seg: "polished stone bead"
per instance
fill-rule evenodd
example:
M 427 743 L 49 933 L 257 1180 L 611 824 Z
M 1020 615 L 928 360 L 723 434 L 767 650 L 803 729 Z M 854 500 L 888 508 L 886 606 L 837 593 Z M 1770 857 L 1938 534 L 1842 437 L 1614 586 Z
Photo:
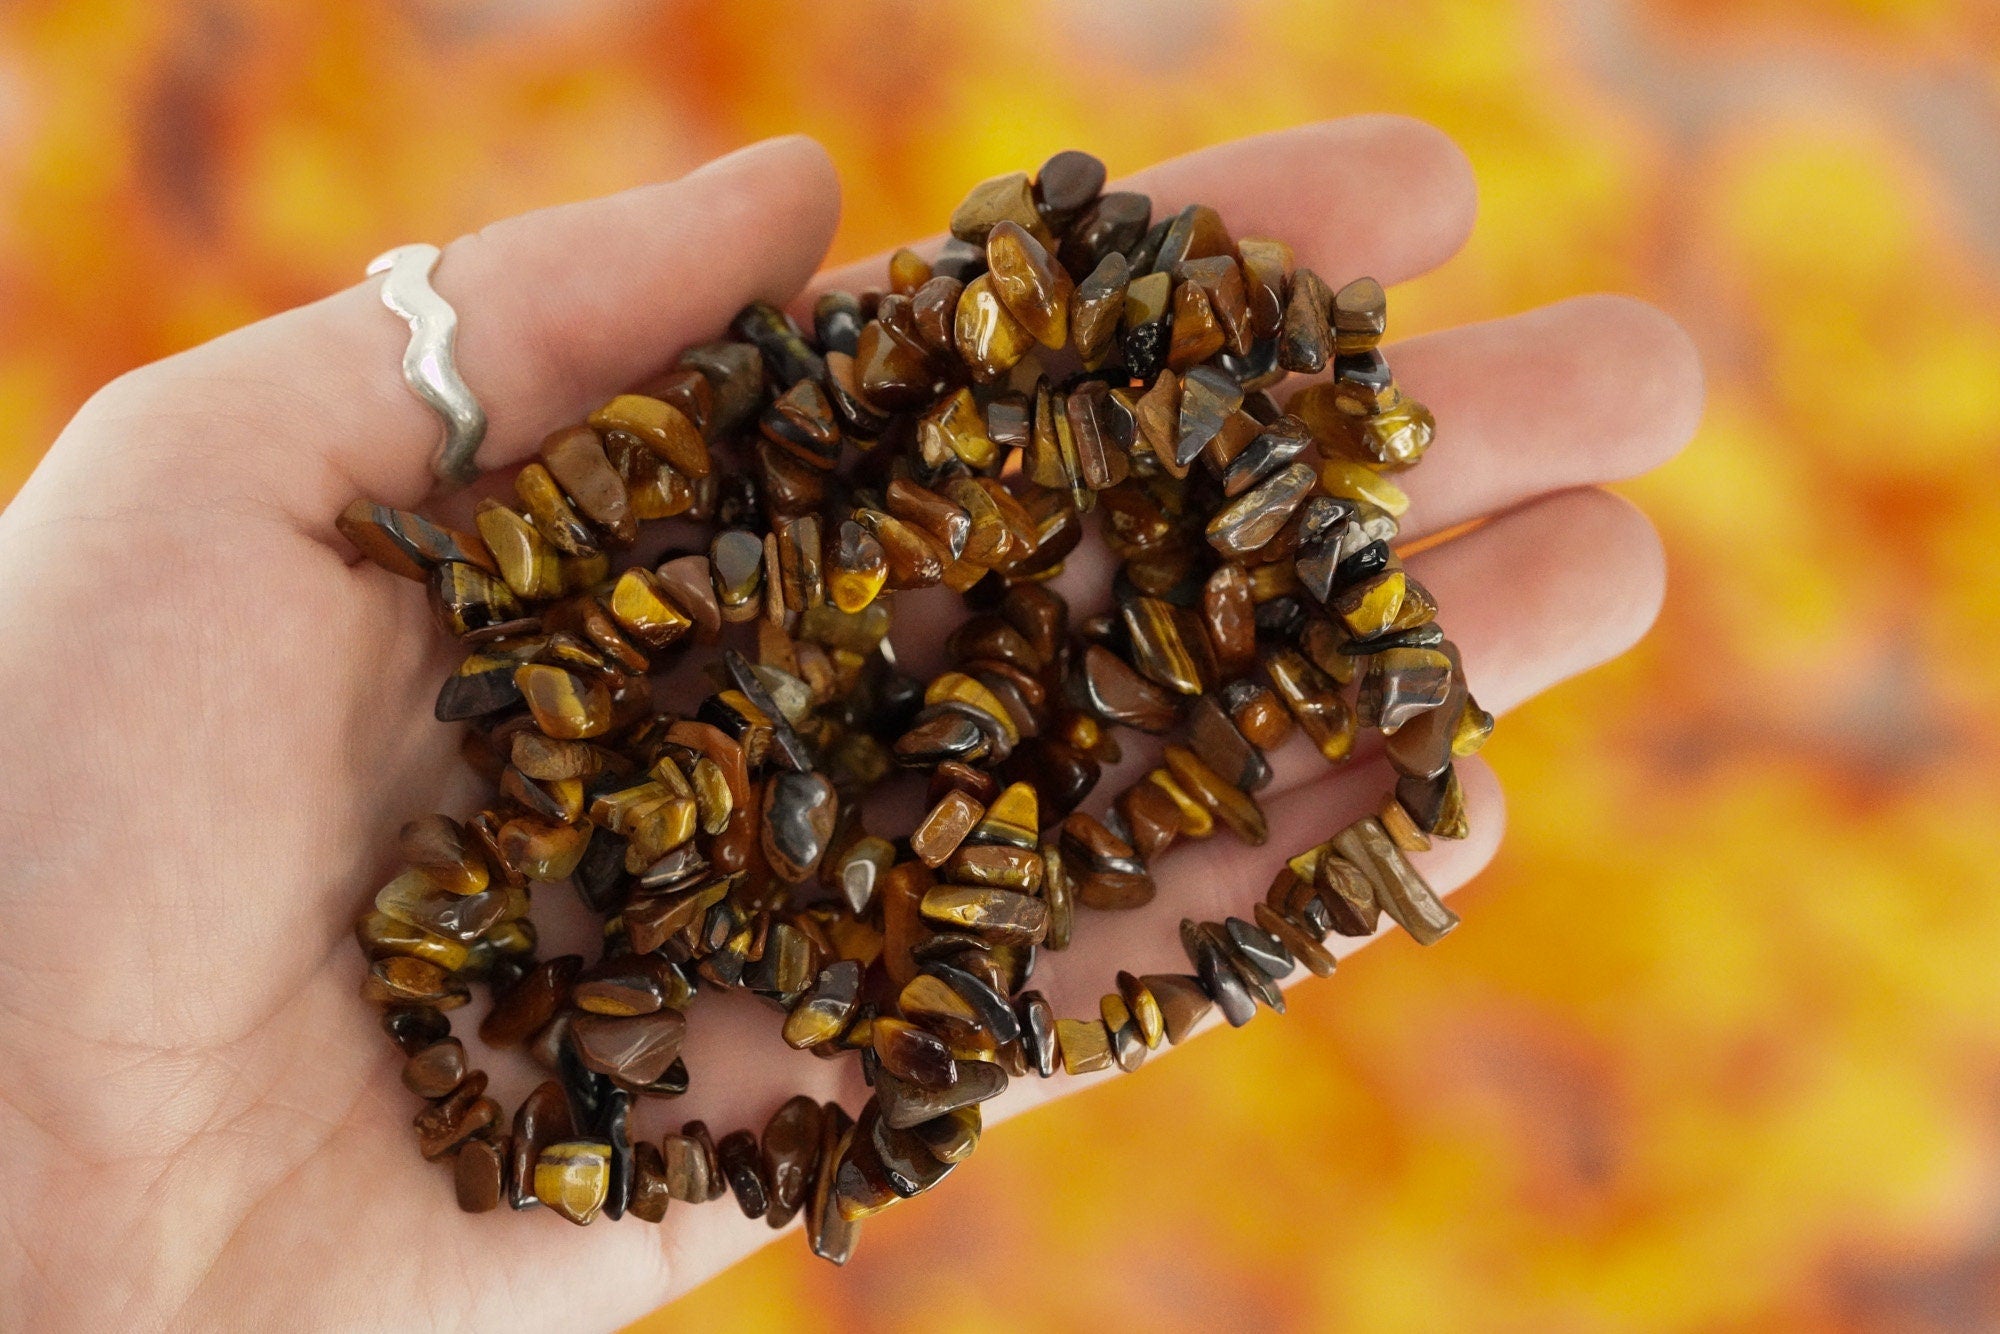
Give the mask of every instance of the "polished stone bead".
M 511 632 L 523 609 L 510 588 L 501 578 L 473 565 L 448 560 L 431 568 L 427 590 L 432 613 L 442 628 L 454 637 L 481 636 Z
M 1407 511 L 1409 503 L 1407 496 L 1396 484 L 1368 465 L 1341 458 L 1324 458 L 1319 467 L 1320 485 L 1329 496 L 1357 502 L 1357 506 L 1372 507 L 1392 519 L 1399 517 Z
M 885 493 L 890 512 L 907 523 L 914 525 L 936 540 L 951 559 L 962 557 L 971 533 L 971 517 L 963 508 L 939 493 L 900 476 L 893 480 Z
M 841 423 L 844 434 L 860 443 L 877 440 L 889 424 L 889 418 L 865 398 L 862 391 L 859 368 L 853 355 L 842 351 L 829 351 L 826 357 L 828 369 L 824 387 L 829 401 Z
M 773 871 L 786 881 L 802 882 L 812 877 L 832 837 L 839 801 L 831 783 L 819 773 L 781 772 L 773 776 L 766 788 L 761 815 L 761 845 Z
M 669 594 L 657 575 L 641 566 L 623 571 L 614 585 L 607 601 L 608 608 L 620 627 L 635 640 L 654 650 L 665 648 L 687 634 L 693 623 Z
M 1003 1093 L 1007 1085 L 1007 1075 L 998 1065 L 982 1060 L 957 1060 L 957 1076 L 949 1085 L 927 1086 L 906 1080 L 886 1071 L 878 1075 L 876 1089 L 883 1119 L 894 1129 L 907 1129 L 960 1108 L 987 1101 Z
M 723 1185 L 718 1180 L 719 1164 L 713 1164 L 707 1147 L 696 1136 L 670 1133 L 663 1137 L 661 1145 L 663 1173 L 669 1198 L 686 1203 L 702 1203 L 713 1197 L 716 1188 Z
M 932 960 L 924 964 L 925 974 L 913 980 L 912 985 L 930 978 L 943 984 L 956 996 L 977 1025 L 996 1043 L 1010 1043 L 1021 1037 L 1018 1020 L 1006 999 L 996 987 L 971 971 L 942 960 Z
M 586 969 L 574 983 L 571 1000 L 580 1009 L 597 1015 L 624 1016 L 651 1014 L 668 1004 L 671 971 L 665 961 L 649 955 L 620 955 L 609 957 Z
M 1329 763 L 1340 764 L 1351 754 L 1357 721 L 1346 699 L 1323 673 L 1296 650 L 1287 648 L 1266 654 L 1265 667 L 1283 703 Z
M 1098 910 L 1127 910 L 1143 906 L 1153 899 L 1157 887 L 1132 846 L 1092 816 L 1077 811 L 1064 822 L 1061 839 L 1064 868 L 1073 883 L 1078 901 Z
M 557 666 L 531 662 L 516 669 L 515 682 L 538 725 L 548 736 L 559 739 L 576 739 L 600 735 L 612 726 L 612 703 L 608 688 L 594 676 L 587 679 Z
M 744 1215 L 752 1219 L 763 1217 L 769 1206 L 770 1193 L 764 1177 L 761 1156 L 755 1135 L 747 1130 L 737 1130 L 723 1137 L 717 1144 L 717 1158 L 724 1178 Z
M 409 1057 L 449 1037 L 451 1032 L 449 1018 L 434 1008 L 426 1005 L 410 1004 L 393 1006 L 384 1011 L 381 1021 L 382 1027 L 405 1057 Z
M 482 1213 L 496 1209 L 502 1197 L 507 1150 L 505 1144 L 481 1139 L 473 1139 L 464 1143 L 454 1157 L 454 1180 L 456 1199 L 461 1210 L 470 1213 Z
M 824 1130 L 824 1114 L 820 1105 L 809 1097 L 795 1096 L 780 1106 L 766 1124 L 760 1142 L 761 1180 L 768 1193 L 767 1221 L 772 1228 L 782 1227 L 809 1202 Z
M 854 294 L 842 291 L 828 291 L 817 297 L 813 310 L 814 337 L 825 352 L 837 351 L 852 356 L 864 318 L 860 301 Z
M 1442 707 L 1451 693 L 1454 662 L 1442 652 L 1429 648 L 1390 648 L 1369 657 L 1358 701 L 1358 712 L 1361 723 L 1392 734 L 1416 717 Z
M 1248 355 L 1252 340 L 1248 298 L 1241 268 L 1231 255 L 1217 255 L 1201 259 L 1184 261 L 1174 269 L 1176 281 L 1194 285 L 1200 289 L 1224 337 L 1223 348 L 1238 356 Z
M 1342 354 L 1353 354 L 1374 350 L 1386 330 L 1386 296 L 1380 284 L 1373 277 L 1363 277 L 1346 284 L 1334 296 L 1331 303 L 1331 316 L 1337 351 Z
M 758 536 L 742 529 L 729 529 L 718 534 L 711 543 L 710 560 L 722 618 L 731 622 L 748 621 L 756 616 L 764 578 L 764 554 L 762 541 Z
M 908 247 L 902 247 L 892 253 L 887 266 L 889 286 L 892 292 L 903 295 L 910 295 L 919 289 L 929 278 L 932 272 L 931 265 L 916 252 Z
M 812 1193 L 805 1209 L 806 1229 L 809 1245 L 813 1253 L 837 1265 L 844 1265 L 851 1256 L 859 1237 L 860 1222 L 842 1218 L 838 1207 L 839 1197 L 836 1181 L 839 1165 L 852 1149 L 856 1128 L 844 1110 L 837 1103 L 826 1103 L 823 1110 L 821 1143 L 813 1175 Z
M 483 857 L 457 822 L 441 814 L 429 814 L 407 822 L 399 831 L 398 850 L 405 860 L 422 870 L 440 888 L 452 893 L 473 894 L 483 891 L 490 882 L 489 870 Z
M 1182 832 L 1176 805 L 1164 790 L 1156 784 L 1141 780 L 1121 794 L 1115 804 L 1116 811 L 1122 817 L 1133 848 L 1142 860 L 1149 863 L 1167 850 Z
M 1329 976 L 1335 971 L 1336 961 L 1331 952 L 1308 932 L 1265 902 L 1254 904 L 1253 915 L 1258 927 L 1282 944 L 1289 954 L 1304 964 L 1317 976 Z
M 1141 380 L 1149 379 L 1166 364 L 1172 338 L 1173 286 L 1170 274 L 1156 273 L 1134 278 L 1129 283 L 1120 322 L 1119 345 L 1128 369 L 1133 376 Z
M 1060 258 L 1065 268 L 1079 280 L 1094 270 L 1109 253 L 1129 253 L 1143 238 L 1151 224 L 1151 201 L 1147 195 L 1131 192 L 1110 192 L 1099 196 L 1081 211 L 1070 226 L 1061 243 Z
M 1209 542 L 1225 559 L 1244 559 L 1269 545 L 1311 492 L 1317 480 L 1313 466 L 1303 461 L 1288 465 L 1217 511 L 1209 521 L 1205 532 Z
M 1312 869 L 1312 882 L 1317 898 L 1325 907 L 1333 930 L 1348 937 L 1370 935 L 1376 930 L 1382 906 L 1379 902 L 1371 881 L 1350 861 L 1329 849 L 1321 853 Z
M 984 416 L 970 389 L 960 389 L 941 400 L 917 421 L 916 430 L 919 453 L 924 462 L 934 468 L 943 467 L 955 460 L 975 469 L 988 467 L 998 459 L 998 449 L 985 434 Z
M 711 436 L 720 437 L 731 433 L 754 412 L 762 399 L 766 379 L 763 360 L 755 348 L 743 342 L 719 341 L 695 346 L 682 352 L 679 363 L 699 372 L 711 385 L 714 408 L 713 413 L 703 426 Z
M 452 989 L 447 975 L 465 967 L 470 956 L 470 947 L 379 912 L 367 912 L 356 921 L 356 937 L 366 956 L 381 968 L 371 968 L 363 993 L 377 1001 L 427 1000 L 448 995 Z
M 949 230 L 955 238 L 973 245 L 987 246 L 992 231 L 1001 223 L 1010 223 L 1020 228 L 1049 235 L 1036 206 L 1034 194 L 1027 172 L 1013 172 L 981 182 L 972 189 L 951 215 Z
M 1215 1003 L 1232 1027 L 1241 1027 L 1254 1017 L 1256 1001 L 1244 980 L 1229 959 L 1221 943 L 1210 933 L 1191 921 L 1183 918 L 1180 929 L 1183 947 L 1194 966 L 1203 991 Z
M 1184 262 L 1222 256 L 1234 259 L 1237 250 L 1218 212 L 1209 205 L 1191 204 L 1173 218 L 1161 242 L 1154 264 L 1155 271 L 1172 272 Z
M 1173 291 L 1171 337 L 1167 360 L 1170 367 L 1177 371 L 1184 371 L 1205 361 L 1224 349 L 1227 335 L 1203 288 L 1192 281 L 1178 283 Z
M 1117 656 L 1097 644 L 1086 648 L 1076 680 L 1083 704 L 1107 722 L 1130 726 L 1155 735 L 1171 730 L 1179 718 L 1179 707 L 1172 694 L 1142 677 Z
M 1065 1071 L 1072 1076 L 1107 1069 L 1113 1064 L 1110 1034 L 1099 1019 L 1073 1020 L 1059 1018 L 1056 1022 L 1057 1043 Z
M 777 387 L 782 390 L 804 380 L 821 378 L 824 368 L 822 359 L 806 342 L 788 315 L 766 302 L 755 302 L 741 309 L 729 325 L 731 334 L 757 347 Z
M 943 1088 L 955 1082 L 958 1076 L 958 1068 L 949 1048 L 941 1038 L 909 1021 L 879 1014 L 871 1024 L 871 1045 L 883 1068 L 900 1079 L 929 1088 Z
M 833 406 L 817 381 L 803 380 L 794 385 L 764 410 L 759 419 L 759 429 L 765 438 L 814 468 L 830 469 L 837 463 L 841 444 L 840 428 Z
M 1077 150 L 1064 150 L 1049 158 L 1038 171 L 1033 185 L 1033 194 L 1043 219 L 1052 232 L 1059 233 L 1097 197 L 1106 180 L 1106 170 L 1102 161 L 1087 153 Z
M 1447 839 L 1462 839 L 1470 832 L 1463 792 L 1454 767 L 1448 766 L 1442 772 L 1429 778 L 1402 777 L 1397 784 L 1395 806 L 1405 811 L 1416 828 L 1424 833 Z
M 1166 1041 L 1177 1045 L 1193 1034 L 1195 1028 L 1214 1007 L 1214 1002 L 1196 977 L 1178 974 L 1150 974 L 1139 977 L 1138 981 L 1154 998 L 1159 1010 Z
M 1293 265 L 1293 253 L 1290 246 L 1279 241 L 1244 238 L 1238 245 L 1249 312 L 1250 333 L 1254 339 L 1272 339 L 1280 332 Z
M 1129 474 L 1130 452 L 1136 429 L 1133 418 L 1103 382 L 1091 381 L 1080 385 L 1064 399 L 1063 408 L 1081 481 L 1093 490 L 1101 490 L 1124 481 Z
M 1158 684 L 1184 695 L 1198 696 L 1216 681 L 1219 669 L 1197 615 L 1154 597 L 1134 597 L 1123 602 L 1119 612 L 1131 647 L 1131 664 L 1139 673 Z
M 428 1161 L 443 1158 L 464 1141 L 476 1135 L 482 1135 L 499 1122 L 501 1111 L 497 1103 L 485 1094 L 489 1078 L 483 1073 L 474 1071 L 448 1096 L 426 1105 L 413 1119 L 420 1152 Z
M 1223 428 L 1225 423 L 1243 404 L 1243 391 L 1222 372 L 1211 367 L 1196 367 L 1183 378 L 1175 446 L 1175 463 L 1184 469 L 1195 460 Z
M 934 868 L 942 864 L 984 815 L 984 806 L 964 791 L 954 790 L 945 794 L 924 817 L 910 837 L 911 850 L 927 865 Z
M 1271 769 L 1261 751 L 1247 739 L 1224 710 L 1211 698 L 1206 697 L 1196 703 L 1190 714 L 1188 733 L 1190 748 L 1229 785 L 1245 792 L 1254 792 L 1270 783 Z
M 1311 374 L 1325 370 L 1333 357 L 1333 335 L 1328 321 L 1332 294 L 1312 269 L 1300 268 L 1293 275 L 1278 337 L 1279 363 L 1286 371 Z
M 1076 351 L 1086 369 L 1094 369 L 1105 360 L 1113 344 L 1125 306 L 1126 291 L 1131 279 L 1130 265 L 1122 254 L 1114 252 L 1106 255 L 1075 290 L 1069 313 L 1070 336 Z
M 505 1047 L 522 1043 L 548 1023 L 567 1002 L 571 986 L 582 968 L 583 960 L 577 955 L 563 955 L 544 960 L 513 986 L 499 996 L 479 1025 L 479 1037 L 489 1047 Z
M 663 1158 L 658 1147 L 649 1141 L 642 1140 L 632 1143 L 633 1179 L 627 1213 L 646 1222 L 658 1223 L 663 1220 L 672 1197 L 668 1186 Z
M 390 572 L 420 582 L 428 578 L 435 567 L 448 563 L 470 565 L 496 575 L 499 570 L 479 538 L 435 523 L 419 515 L 382 506 L 364 499 L 355 499 L 335 520 L 336 527 L 368 559 Z
M 1332 848 L 1361 872 L 1373 889 L 1375 902 L 1421 945 L 1434 944 L 1457 925 L 1459 919 L 1435 894 L 1372 816 L 1352 824 L 1332 839 Z
M 545 438 L 540 448 L 541 461 L 572 503 L 592 524 L 621 543 L 635 539 L 638 522 L 632 512 L 627 487 L 607 456 L 600 435 L 588 426 L 572 426 L 555 432 Z
M 1019 1023 L 1020 1043 L 1028 1068 L 1043 1078 L 1051 1077 L 1061 1062 L 1055 1033 L 1056 1015 L 1041 991 L 1024 991 L 1013 1003 Z
M 840 523 L 829 559 L 827 586 L 833 602 L 844 613 L 857 614 L 872 603 L 886 580 L 888 572 L 887 559 L 881 543 L 851 518 Z
M 1328 611 L 1333 614 L 1353 638 L 1363 640 L 1389 633 L 1398 628 L 1408 587 L 1407 577 L 1401 569 L 1390 568 L 1343 589 L 1328 603 Z
M 985 240 L 989 273 L 995 293 L 1012 314 L 1043 346 L 1052 349 L 1061 349 L 1068 340 L 1068 308 L 1074 292 L 1074 281 L 1046 250 L 1045 245 L 1018 222 L 1003 219 L 993 225 Z
M 445 1038 L 409 1056 L 402 1070 L 402 1082 L 407 1089 L 421 1097 L 433 1099 L 446 1097 L 464 1081 L 468 1069 L 463 1044 L 456 1038 Z
M 1158 1048 L 1164 1036 L 1164 1018 L 1157 1000 L 1141 979 L 1129 972 L 1121 971 L 1115 976 L 1119 1000 L 1135 1027 L 1139 1037 L 1147 1048 Z M 1105 1015 L 1108 1027 L 1110 1017 Z
M 623 431 L 637 439 L 684 477 L 694 478 L 707 476 L 711 466 L 707 446 L 700 431 L 678 407 L 659 399 L 633 393 L 618 396 L 590 415 L 589 424 L 600 431 Z
M 1282 417 L 1253 437 L 1228 463 L 1222 475 L 1225 496 L 1237 496 L 1305 455 L 1312 446 L 1312 436 L 1303 423 L 1293 417 Z
M 564 586 L 558 551 L 529 519 L 497 500 L 483 499 L 475 511 L 475 524 L 481 540 L 490 553 L 510 591 L 520 598 L 532 601 L 558 597 Z
M 596 1218 L 605 1201 L 609 1186 L 611 1149 L 607 1143 L 594 1140 L 572 1140 L 547 1145 L 538 1156 L 534 1171 L 534 1192 L 541 1202 L 572 1223 L 585 1226 Z
M 1244 841 L 1253 845 L 1261 845 L 1268 836 L 1268 827 L 1263 813 L 1252 798 L 1224 780 L 1192 751 L 1183 746 L 1169 745 L 1162 755 L 1175 781 L 1191 796 Z
M 893 589 L 923 588 L 937 584 L 943 577 L 948 552 L 913 526 L 890 514 L 878 510 L 863 509 L 856 512 L 855 519 L 874 536 L 882 547 L 887 567 L 887 586 Z
M 783 1025 L 783 1037 L 788 1046 L 803 1049 L 834 1041 L 844 1032 L 856 1012 L 862 977 L 860 964 L 852 960 L 839 960 L 822 970 L 809 990 L 792 1007 Z
M 904 333 L 878 318 L 868 322 L 861 331 L 855 356 L 858 393 L 866 402 L 883 411 L 894 412 L 921 409 L 934 401 L 944 384 L 937 360 L 912 332 Z
M 1281 980 L 1295 970 L 1296 961 L 1281 939 L 1260 927 L 1236 917 L 1227 917 L 1222 925 L 1234 948 L 1272 980 Z
M 1044 901 L 1019 892 L 975 886 L 939 885 L 926 891 L 920 904 L 923 917 L 944 927 L 968 930 L 996 942 L 1031 942 L 1041 939 L 1047 924 L 1047 906 Z
M 470 944 L 486 934 L 505 914 L 509 898 L 504 889 L 495 887 L 479 894 L 466 895 L 454 893 L 440 886 L 427 870 L 411 868 L 398 875 L 378 891 L 373 904 L 377 912 L 459 944 Z
M 965 285 L 960 279 L 947 276 L 933 276 L 911 295 L 911 321 L 920 340 L 936 355 L 949 358 L 954 352 L 954 327 L 956 308 Z
M 988 384 L 1000 379 L 1027 355 L 1037 343 L 1035 337 L 1002 301 L 990 274 L 983 274 L 968 283 L 958 298 L 953 324 L 953 342 L 959 356 L 977 381 Z
M 686 1030 L 686 1017 L 677 1010 L 665 1009 L 645 1014 L 620 1017 L 587 1012 L 573 1017 L 569 1030 L 578 1055 L 587 1068 L 630 1085 L 646 1085 L 659 1078 L 678 1055 Z
M 1079 479 L 1062 395 L 1052 391 L 1044 381 L 1036 385 L 1032 428 L 1029 442 L 1022 456 L 1023 472 L 1034 485 L 1060 492 L 1077 486 Z

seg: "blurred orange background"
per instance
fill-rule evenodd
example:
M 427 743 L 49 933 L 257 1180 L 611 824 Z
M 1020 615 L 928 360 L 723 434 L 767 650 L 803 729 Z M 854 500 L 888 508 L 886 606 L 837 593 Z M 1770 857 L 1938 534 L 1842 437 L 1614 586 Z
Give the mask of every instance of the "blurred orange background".
M 1638 293 L 1672 310 L 1701 340 L 1712 375 L 1707 424 L 1685 458 L 1626 489 L 1664 528 L 1673 582 L 1663 624 L 1638 652 L 1519 711 L 1488 752 L 1512 790 L 1511 833 L 1497 864 L 1460 897 L 1468 928 L 1425 956 L 1398 935 L 1297 996 L 1291 1013 L 1005 1126 L 944 1189 L 872 1221 L 859 1259 L 836 1272 L 789 1238 L 640 1329 L 1960 1330 L 2000 1326 L 2000 756 L 2000 579 L 2000 10 L 1987 0 L 1430 0 L 1290 4 L 1179 0 L 993 4 L 418 0 L 16 1 L 0 13 L 0 498 L 11 494 L 77 403 L 115 373 L 343 284 L 389 243 L 448 237 L 507 213 L 672 174 L 757 136 L 803 129 L 832 149 L 848 190 L 837 259 L 935 229 L 970 183 L 1080 145 L 1122 170 L 1212 141 L 1308 119 L 1377 109 L 1423 116 L 1459 137 L 1481 177 L 1484 212 L 1465 255 L 1392 296 L 1398 333 L 1481 319 L 1597 288 Z

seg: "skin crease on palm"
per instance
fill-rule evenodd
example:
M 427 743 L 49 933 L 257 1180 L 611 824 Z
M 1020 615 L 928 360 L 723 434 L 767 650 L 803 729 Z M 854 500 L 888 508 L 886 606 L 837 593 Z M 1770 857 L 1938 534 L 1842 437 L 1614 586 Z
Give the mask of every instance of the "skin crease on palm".
M 379 305 L 375 279 L 121 377 L 83 406 L 0 522 L 0 682 L 11 711 L 0 753 L 0 841 L 10 851 L 0 890 L 0 1328 L 614 1327 L 668 1300 L 778 1236 L 725 1203 L 672 1207 L 664 1224 L 573 1227 L 549 1213 L 462 1215 L 443 1171 L 418 1160 L 392 1047 L 356 991 L 363 969 L 349 931 L 361 898 L 391 872 L 394 830 L 410 816 L 475 800 L 451 730 L 431 720 L 433 692 L 454 661 L 416 586 L 357 560 L 331 522 L 356 493 L 404 507 L 425 501 L 435 424 L 396 375 L 405 329 Z M 1687 338 L 1659 312 L 1626 298 L 1591 297 L 1390 347 L 1400 381 L 1436 411 L 1439 441 L 1409 481 L 1409 541 L 1486 519 L 1409 560 L 1437 596 L 1481 703 L 1500 712 L 1627 648 L 1648 628 L 1663 595 L 1662 553 L 1646 519 L 1596 486 L 1659 465 L 1688 440 L 1700 413 L 1701 375 Z M 654 373 L 753 298 L 804 304 L 839 215 L 836 172 L 817 144 L 792 137 L 753 146 L 679 180 L 498 223 L 449 247 L 435 282 L 461 312 L 460 366 L 492 416 L 481 465 L 505 469 L 600 400 Z M 1300 127 L 1191 154 L 1134 176 L 1161 212 L 1197 200 L 1217 205 L 1235 234 L 1281 237 L 1335 286 L 1366 272 L 1394 284 L 1444 263 L 1468 236 L 1476 206 L 1468 162 L 1434 129 L 1371 116 Z M 1220 837 L 1165 858 L 1156 903 L 1116 921 L 1086 913 L 1071 951 L 1046 956 L 1036 978 L 1063 1014 L 1090 1013 L 1116 968 L 1180 970 L 1176 920 L 1245 910 L 1280 861 L 1378 802 L 1388 771 L 1365 755 L 1336 775 L 1297 739 L 1274 758 L 1270 843 L 1254 850 Z M 754 1129 L 794 1091 L 860 1103 L 852 1062 L 822 1062 L 782 1047 L 773 1010 L 739 995 L 705 999 L 686 1047 L 694 1091 L 640 1123 L 652 1135 L 689 1117 Z M 1439 889 L 1457 888 L 1492 856 L 1505 817 L 1490 769 L 1464 765 L 1474 836 L 1416 859 Z M 1081 613 L 1102 597 L 1108 566 L 1101 550 L 1062 576 Z M 916 626 L 940 621 L 905 608 L 892 639 L 906 665 L 937 661 Z M 1016 1080 L 1000 1115 L 1092 1082 Z M 488 1063 L 510 1110 L 533 1077 L 509 1052 Z M 879 283 L 879 258 L 813 285 Z

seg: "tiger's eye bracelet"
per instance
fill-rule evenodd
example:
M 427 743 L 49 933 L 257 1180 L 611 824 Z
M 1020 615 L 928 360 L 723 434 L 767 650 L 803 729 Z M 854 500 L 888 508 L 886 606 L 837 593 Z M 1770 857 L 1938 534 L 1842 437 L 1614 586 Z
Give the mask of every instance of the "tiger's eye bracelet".
M 518 505 L 482 500 L 471 533 L 359 499 L 338 520 L 348 539 L 383 568 L 426 584 L 435 618 L 467 648 L 435 704 L 440 721 L 465 723 L 464 756 L 498 791 L 466 820 L 430 814 L 402 828 L 403 871 L 374 894 L 356 929 L 369 968 L 361 989 L 402 1054 L 421 1155 L 452 1164 L 461 1208 L 546 1207 L 578 1224 L 722 1197 L 778 1228 L 801 1214 L 814 1252 L 844 1263 L 866 1215 L 933 1187 L 976 1147 L 983 1104 L 1015 1078 L 1138 1067 L 1152 1048 L 1183 1040 L 1213 1008 L 1234 1026 L 1284 1002 L 1277 983 L 1300 965 L 1331 974 L 1330 934 L 1370 935 L 1383 915 L 1428 945 L 1457 923 L 1404 855 L 1467 832 L 1455 763 L 1491 733 L 1428 595 L 1391 548 L 1407 501 L 1390 475 L 1417 462 L 1434 436 L 1431 414 L 1399 390 L 1381 354 L 1385 294 L 1367 277 L 1333 291 L 1280 241 L 1232 238 L 1214 209 L 1196 204 L 1155 222 L 1146 195 L 1105 191 L 1098 160 L 1071 151 L 972 190 L 934 261 L 899 250 L 884 291 L 820 296 L 809 336 L 777 309 L 757 304 L 655 381 L 551 435 L 512 481 Z M 1372 728 L 1397 777 L 1378 810 L 1292 858 L 1244 918 L 1180 923 L 1189 974 L 1115 975 L 1095 1015 L 1061 1019 L 1030 982 L 1039 951 L 1066 949 L 1082 919 L 1149 903 L 1155 863 L 1179 840 L 1266 841 L 1267 754 L 1297 727 L 1336 766 Z M 742 988 L 776 1004 L 789 1047 L 858 1060 L 872 1092 L 859 1115 L 801 1096 L 719 1141 L 698 1121 L 656 1143 L 630 1133 L 635 1101 L 684 1093 L 683 1037 L 702 989 Z M 888 642 L 896 593 L 944 584 L 967 609 L 945 642 L 952 667 L 923 682 L 899 670 Z M 507 1118 L 449 1024 L 476 984 L 492 996 L 477 1033 L 488 1048 L 521 1047 L 551 1075 Z M 1051 586 L 1093 516 L 1114 558 L 1113 610 L 1076 623 Z M 604 923 L 599 957 L 538 957 L 532 895 L 570 892 Z M 927 812 L 903 838 L 867 829 L 864 800 L 899 768 L 928 774 Z M 1120 750 L 1117 727 L 1166 739 L 1160 762 L 1095 816 L 1079 810 Z M 656 708 L 651 677 L 703 650 L 715 689 L 693 707 Z M 674 519 L 703 546 L 638 561 L 642 524 Z M 1319 377 L 1276 401 L 1287 374 Z

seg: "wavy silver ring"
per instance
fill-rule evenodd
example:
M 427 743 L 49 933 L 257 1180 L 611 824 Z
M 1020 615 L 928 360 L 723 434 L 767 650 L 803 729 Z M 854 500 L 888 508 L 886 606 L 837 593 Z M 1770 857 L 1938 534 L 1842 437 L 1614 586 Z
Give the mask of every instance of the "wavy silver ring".
M 454 354 L 458 316 L 453 307 L 432 289 L 429 278 L 442 253 L 438 247 L 425 242 L 396 247 L 375 258 L 367 267 L 367 274 L 388 273 L 380 292 L 384 304 L 410 324 L 411 336 L 403 357 L 402 374 L 410 389 L 436 412 L 444 424 L 444 438 L 432 464 L 435 474 L 449 483 L 462 484 L 478 475 L 473 458 L 487 430 L 487 417 L 456 369 Z

